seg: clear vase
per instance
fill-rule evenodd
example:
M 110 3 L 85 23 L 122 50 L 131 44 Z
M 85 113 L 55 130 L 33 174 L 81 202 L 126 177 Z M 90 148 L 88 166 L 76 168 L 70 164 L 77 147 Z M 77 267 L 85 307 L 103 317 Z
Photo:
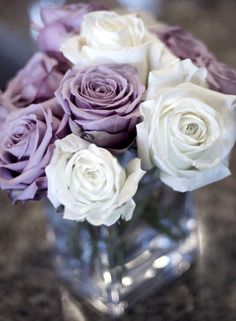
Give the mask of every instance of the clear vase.
M 103 226 L 97 227 L 85 222 L 77 222 L 66 220 L 51 207 L 47 203 L 47 209 L 50 231 L 49 235 L 54 244 L 56 269 L 61 283 L 74 302 L 86 301 L 93 307 L 103 313 L 113 317 L 119 317 L 125 312 L 126 308 L 144 299 L 153 292 L 177 277 L 188 269 L 195 256 L 197 245 L 196 219 L 194 213 L 192 197 L 191 193 L 179 193 L 172 190 L 160 182 L 155 171 L 150 173 L 143 178 L 135 198 L 136 208 L 132 218 L 129 222 L 121 221 L 110 227 Z

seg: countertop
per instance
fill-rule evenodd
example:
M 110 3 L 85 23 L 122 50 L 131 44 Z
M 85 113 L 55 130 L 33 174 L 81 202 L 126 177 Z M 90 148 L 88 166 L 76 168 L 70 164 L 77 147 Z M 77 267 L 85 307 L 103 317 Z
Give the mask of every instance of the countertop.
M 153 295 L 149 299 L 130 310 L 122 320 L 129 321 L 236 321 L 236 191 L 235 187 L 236 179 L 236 152 L 235 148 L 231 158 L 232 175 L 224 180 L 201 189 L 195 193 L 195 201 L 199 219 L 199 254 L 191 269 L 181 277 Z M 1 192 L 0 197 L 0 302 L 0 321 L 73 321 L 72 317 L 67 316 L 63 317 L 59 286 L 53 268 L 51 252 L 45 237 L 46 229 L 42 206 L 41 202 L 31 202 L 12 206 L 5 193 Z M 211 5 L 207 6 L 205 1 L 177 1 L 173 0 L 164 2 L 159 17 L 169 23 L 181 25 L 206 42 L 214 53 L 222 60 L 236 66 L 236 3 L 230 0 L 222 1 L 210 1 Z M 105 319 L 88 311 L 82 305 L 82 313 L 81 320 L 100 321 Z

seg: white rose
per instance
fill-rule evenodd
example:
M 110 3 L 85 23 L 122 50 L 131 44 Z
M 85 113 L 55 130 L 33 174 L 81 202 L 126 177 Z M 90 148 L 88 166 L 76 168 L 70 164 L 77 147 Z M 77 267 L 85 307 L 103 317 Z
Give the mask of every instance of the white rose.
M 236 96 L 224 95 L 196 85 L 191 83 L 186 83 L 172 88 L 160 89 L 156 95 L 154 100 L 148 100 L 140 105 L 140 110 L 143 120 L 137 127 L 137 139 L 139 156 L 142 160 L 144 169 L 148 169 L 156 165 L 160 170 L 160 177 L 163 182 L 170 186 L 175 190 L 183 192 L 190 191 L 224 178 L 230 174 L 228 167 L 228 160 L 230 152 L 235 142 L 236 136 L 235 116 Z
M 80 35 L 69 38 L 63 43 L 60 49 L 66 58 L 74 64 L 79 66 L 95 64 L 118 63 L 124 63 L 132 65 L 136 67 L 143 83 L 146 83 L 147 74 L 150 69 L 150 60 L 156 61 L 153 65 L 163 66 L 170 63 L 174 59 L 175 62 L 177 58 L 170 53 L 163 43 L 162 43 L 155 37 L 148 32 L 142 19 L 133 14 L 120 15 L 114 12 L 108 11 L 96 11 L 85 15 L 82 22 Z M 153 44 L 156 50 L 150 51 Z M 166 49 L 168 52 L 168 58 L 164 53 Z M 153 59 L 149 54 L 152 53 Z
M 94 225 L 100 225 L 104 224 L 109 226 L 116 222 L 120 217 L 126 220 L 131 219 L 135 206 L 135 204 L 132 198 L 135 194 L 137 190 L 139 182 L 145 173 L 140 166 L 140 161 L 137 157 L 129 163 L 126 170 L 120 165 L 115 157 L 108 151 L 93 144 L 89 143 L 75 135 L 71 134 L 63 139 L 56 141 L 56 145 L 52 159 L 46 169 L 46 173 L 48 180 L 48 198 L 57 209 L 62 204 L 64 207 L 64 218 L 79 221 L 86 220 Z
M 114 12 L 108 11 L 95 11 L 84 16 L 81 28 L 81 32 L 79 36 L 75 36 L 65 41 L 61 46 L 61 50 L 65 57 L 71 61 L 75 65 L 101 64 L 106 63 L 127 63 L 136 66 L 140 74 L 145 80 L 148 70 L 148 57 L 149 43 L 147 39 L 147 32 L 143 21 L 134 14 L 120 15 Z
M 207 70 L 204 68 L 199 68 L 194 65 L 190 59 L 186 59 L 184 60 L 180 60 L 172 65 L 163 68 L 158 70 L 152 71 L 149 74 L 148 80 L 147 95 L 146 93 L 147 99 L 155 99 L 158 95 L 158 91 L 165 88 L 170 87 L 174 87 L 183 83 L 187 82 L 191 82 L 200 86 L 207 87 L 207 81 L 206 83 L 207 74 Z

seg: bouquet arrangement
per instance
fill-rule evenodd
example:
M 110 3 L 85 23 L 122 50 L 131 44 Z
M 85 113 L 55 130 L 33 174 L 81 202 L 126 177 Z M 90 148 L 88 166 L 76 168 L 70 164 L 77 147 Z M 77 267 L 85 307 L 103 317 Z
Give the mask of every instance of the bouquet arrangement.
M 147 171 L 156 168 L 161 181 L 180 192 L 190 191 L 224 178 L 230 174 L 228 166 L 229 157 L 236 138 L 236 71 L 219 62 L 202 43 L 180 28 L 155 24 L 149 27 L 138 13 L 119 14 L 96 4 L 74 4 L 60 7 L 43 8 L 41 12 L 42 26 L 37 28 L 39 50 L 8 84 L 5 90 L 0 93 L 0 189 L 8 191 L 13 202 L 40 199 L 47 196 L 55 208 L 61 208 L 65 218 L 78 221 L 86 220 L 94 225 L 112 225 L 121 218 L 127 220 L 131 219 L 135 206 L 134 197 L 140 181 Z

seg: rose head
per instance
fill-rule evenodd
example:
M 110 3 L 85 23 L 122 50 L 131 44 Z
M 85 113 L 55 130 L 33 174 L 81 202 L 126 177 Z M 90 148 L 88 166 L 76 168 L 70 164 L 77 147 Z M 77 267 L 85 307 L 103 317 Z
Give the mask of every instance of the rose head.
M 64 218 L 72 220 L 81 221 L 86 220 L 94 225 L 100 225 L 104 224 L 109 226 L 113 224 L 120 218 L 127 220 L 131 219 L 135 207 L 135 203 L 132 199 L 137 190 L 139 182 L 145 173 L 141 168 L 139 159 L 133 158 L 128 164 L 126 168 L 122 167 L 114 156 L 107 150 L 99 147 L 86 141 L 75 135 L 71 134 L 63 139 L 56 141 L 56 145 L 51 162 L 46 168 L 46 172 L 48 180 L 48 197 L 56 209 L 61 205 L 64 207 Z
M 57 103 L 55 98 L 50 103 L 52 106 L 38 104 L 32 105 L 24 109 L 16 111 L 10 113 L 1 129 L 0 158 L 0 187 L 4 190 L 8 190 L 10 196 L 14 202 L 21 200 L 37 199 L 45 195 L 47 187 L 47 182 L 45 174 L 45 166 L 49 163 L 52 153 L 54 147 L 53 142 L 58 136 L 65 135 L 63 122 L 61 120 L 61 115 L 60 108 Z
M 156 165 L 160 170 L 160 179 L 175 190 L 183 192 L 190 191 L 201 187 L 222 179 L 230 174 L 228 167 L 228 161 L 231 150 L 235 142 L 236 136 L 235 119 L 236 121 L 236 96 L 226 95 L 201 87 L 189 82 L 172 87 L 170 86 L 158 91 L 154 99 L 146 101 L 140 105 L 140 112 L 144 120 L 137 125 L 137 140 L 139 155 L 143 163 L 143 168 L 149 169 Z
M 70 62 L 78 67 L 88 65 L 117 63 L 118 64 L 127 64 L 135 66 L 138 71 L 143 83 L 145 83 L 148 71 L 150 39 L 144 23 L 138 16 L 134 14 L 120 15 L 115 12 L 105 11 L 98 11 L 87 14 L 82 21 L 80 34 L 71 37 L 62 43 L 60 50 L 63 54 Z
M 59 85 L 60 81 L 63 77 L 63 73 L 61 72 L 60 67 L 58 63 L 55 59 L 49 57 L 45 54 L 41 53 L 36 53 L 29 61 L 23 69 L 19 71 L 17 75 L 10 81 L 5 91 L 1 96 L 1 100 L 4 107 L 10 111 L 19 108 L 23 108 L 32 104 L 41 103 L 50 99 L 54 96 L 54 92 Z
M 80 32 L 80 27 L 83 16 L 87 14 L 92 11 L 99 10 L 103 10 L 106 8 L 104 6 L 96 3 L 91 3 L 89 4 L 70 4 L 62 6 L 42 8 L 40 13 L 43 24 L 43 28 L 39 32 L 37 41 L 41 50 L 47 52 L 51 54 L 58 52 L 61 44 L 67 37 Z
M 103 65 L 86 67 L 80 70 L 76 69 L 67 72 L 55 94 L 65 113 L 69 115 L 71 131 L 76 134 L 80 134 L 91 142 L 103 147 L 113 149 L 121 149 L 126 148 L 131 144 L 135 137 L 135 127 L 139 117 L 139 106 L 144 91 L 144 87 L 140 82 L 137 72 L 134 67 L 127 65 L 117 65 Z
M 178 27 L 173 27 L 169 26 L 162 29 L 163 30 L 152 29 L 153 33 L 157 34 L 158 36 L 165 44 L 171 51 L 174 54 L 181 59 L 189 58 L 199 67 L 204 67 L 207 69 L 208 73 L 207 79 L 209 87 L 214 90 L 227 94 L 236 94 L 236 69 L 223 64 L 217 60 L 215 56 L 210 53 L 205 45 L 191 34 Z

